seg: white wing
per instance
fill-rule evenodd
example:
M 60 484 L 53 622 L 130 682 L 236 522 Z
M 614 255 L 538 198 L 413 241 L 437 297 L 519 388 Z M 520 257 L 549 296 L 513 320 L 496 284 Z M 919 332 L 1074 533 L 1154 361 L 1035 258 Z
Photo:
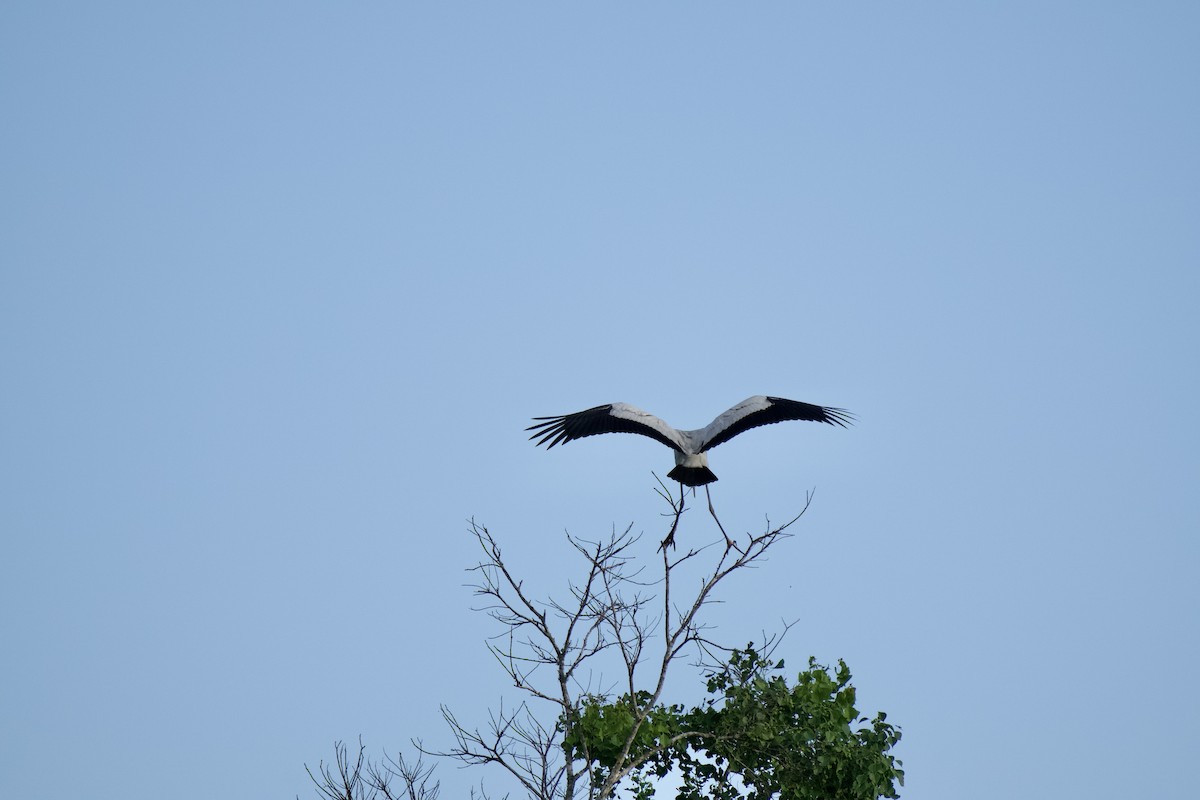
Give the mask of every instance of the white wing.
M 676 450 L 685 450 L 687 445 L 682 434 L 662 420 L 633 406 L 623 403 L 614 403 L 563 416 L 534 418 L 535 424 L 525 429 L 534 432 L 529 439 L 537 439 L 537 445 L 546 445 L 548 449 L 558 444 L 589 436 L 605 433 L 634 433 L 650 437 Z
M 691 432 L 700 442 L 699 452 L 704 452 L 749 429 L 763 425 L 792 420 L 816 421 L 845 427 L 853 421 L 853 416 L 843 409 L 827 407 L 769 396 L 755 396 L 746 399 L 720 415 L 711 423 L 700 431 Z

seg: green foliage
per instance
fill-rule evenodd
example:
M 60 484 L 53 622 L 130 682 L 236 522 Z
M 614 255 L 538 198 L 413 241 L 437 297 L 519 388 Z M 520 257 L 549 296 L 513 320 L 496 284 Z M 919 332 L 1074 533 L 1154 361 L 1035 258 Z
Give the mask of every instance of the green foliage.
M 673 766 L 679 769 L 684 779 L 676 800 L 874 800 L 898 797 L 895 786 L 904 784 L 901 763 L 888 752 L 902 737 L 881 712 L 871 719 L 858 715 L 849 668 L 840 660 L 835 673 L 811 660 L 792 686 L 776 672 L 785 665 L 765 659 L 750 646 L 733 652 L 728 663 L 706 675 L 709 698 L 688 712 L 680 706 L 650 705 L 651 695 L 645 692 L 611 701 L 589 696 L 570 721 L 564 720 L 564 748 L 569 758 L 589 762 L 598 785 L 615 772 L 629 778 L 633 797 L 643 800 L 655 795 L 649 776 L 664 777 Z
M 684 718 L 682 706 L 650 706 L 651 694 L 642 690 L 631 699 L 628 694 L 611 703 L 593 695 L 585 698 L 579 711 L 573 715 L 570 725 L 564 725 L 563 748 L 570 759 L 586 761 L 593 765 L 593 780 L 597 785 L 602 784 L 613 769 L 626 764 L 639 764 L 643 768 L 631 778 L 636 785 L 635 798 L 653 797 L 653 789 L 643 773 L 650 772 L 661 777 L 666 775 L 671 765 L 670 757 L 672 740 L 680 733 L 680 724 Z
M 697 800 L 702 797 L 798 800 L 872 800 L 897 797 L 896 784 L 904 784 L 900 763 L 888 752 L 902 736 L 879 712 L 872 721 L 858 715 L 849 667 L 840 660 L 835 674 L 810 659 L 808 670 L 800 673 L 791 687 L 782 676 L 769 674 L 784 667 L 782 662 L 770 663 L 749 646 L 743 651 L 734 651 L 727 666 L 708 675 L 709 700 L 688 714 L 682 725 L 691 732 L 687 751 L 679 753 L 685 784 L 679 800 Z M 743 787 L 740 791 L 728 779 L 737 774 Z

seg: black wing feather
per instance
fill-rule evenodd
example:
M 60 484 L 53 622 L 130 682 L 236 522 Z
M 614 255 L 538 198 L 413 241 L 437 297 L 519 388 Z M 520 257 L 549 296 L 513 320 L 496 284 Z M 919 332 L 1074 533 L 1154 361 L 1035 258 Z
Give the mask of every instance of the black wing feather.
M 853 423 L 854 416 L 844 409 L 823 406 L 775 397 L 767 397 L 771 404 L 766 408 L 743 417 L 715 436 L 704 445 L 703 452 L 722 443 L 747 430 L 764 425 L 793 420 L 821 422 L 846 427 Z
M 632 420 L 614 416 L 610 413 L 614 404 L 607 404 L 571 414 L 558 416 L 533 418 L 536 423 L 525 430 L 535 432 L 528 438 L 537 439 L 536 446 L 547 445 L 547 450 L 559 444 L 590 436 L 606 433 L 634 433 L 650 437 L 673 449 L 678 449 L 677 445 L 657 430 Z

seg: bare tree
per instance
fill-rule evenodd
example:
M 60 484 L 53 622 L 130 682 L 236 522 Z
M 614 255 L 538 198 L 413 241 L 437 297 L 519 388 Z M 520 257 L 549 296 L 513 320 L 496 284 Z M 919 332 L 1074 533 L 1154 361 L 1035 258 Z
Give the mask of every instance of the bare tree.
M 720 583 L 735 572 L 755 566 L 809 508 L 811 493 L 800 513 L 783 525 L 767 524 L 762 534 L 748 535 L 743 548 L 730 541 L 680 552 L 671 549 L 685 506 L 683 493 L 676 500 L 660 479 L 658 493 L 669 506 L 670 531 L 660 546 L 661 560 L 652 578 L 645 577 L 630 551 L 640 539 L 630 527 L 599 542 L 567 535 L 567 540 L 584 562 L 583 579 L 570 583 L 567 600 L 535 599 L 505 560 L 498 542 L 486 527 L 470 520 L 470 530 L 484 554 L 473 570 L 475 595 L 484 599 L 480 607 L 501 625 L 502 631 L 486 645 L 524 698 L 518 705 L 493 711 L 483 729 L 462 723 L 446 705 L 441 709 L 456 741 L 448 751 L 421 750 L 428 755 L 454 758 L 467 765 L 495 764 L 517 781 L 528 796 L 539 800 L 612 797 L 624 780 L 637 778 L 650 761 L 696 732 L 676 731 L 646 743 L 651 718 L 660 703 L 671 666 L 689 651 L 698 658 L 718 647 L 704 637 L 705 627 L 698 617 Z M 618 694 L 626 698 L 631 721 L 618 741 L 605 743 L 604 769 L 596 769 L 597 755 L 588 739 L 574 735 L 583 707 Z M 610 686 L 596 685 L 606 666 L 619 675 Z
M 306 770 L 319 792 L 319 796 L 331 800 L 437 800 L 440 793 L 440 784 L 432 781 L 433 764 L 426 766 L 420 757 L 415 763 L 407 762 L 401 754 L 394 759 L 386 755 L 381 763 L 366 758 L 365 748 L 360 739 L 357 757 L 351 762 L 347 746 L 341 740 L 335 743 L 335 763 L 331 765 L 321 761 L 315 774 L 306 764 Z
M 519 786 L 518 793 L 534 800 L 608 800 L 627 788 L 636 800 L 653 798 L 659 779 L 673 772 L 681 783 L 677 796 L 689 800 L 776 800 L 780 797 L 849 800 L 895 798 L 905 775 L 892 750 L 902 735 L 881 711 L 872 718 L 858 714 L 849 667 L 840 659 L 834 671 L 812 659 L 791 685 L 773 655 L 779 635 L 738 648 L 722 647 L 706 637 L 701 614 L 721 583 L 736 572 L 758 566 L 810 506 L 811 493 L 799 514 L 783 525 L 766 524 L 761 535 L 746 534 L 741 547 L 724 533 L 724 542 L 679 552 L 673 549 L 687 495 L 675 499 L 660 480 L 658 492 L 669 507 L 669 529 L 649 567 L 639 565 L 632 527 L 596 542 L 568 535 L 566 539 L 582 562 L 581 578 L 568 584 L 564 599 L 541 599 L 520 580 L 489 529 L 471 519 L 470 530 L 483 555 L 472 570 L 479 607 L 501 626 L 486 646 L 521 696 L 516 705 L 502 703 L 481 728 L 462 723 L 445 704 L 441 710 L 454 739 L 448 751 L 427 750 L 418 739 L 412 742 L 421 755 L 452 758 L 467 766 L 495 765 Z M 308 772 L 324 800 L 436 800 L 440 788 L 420 759 L 410 764 L 401 756 L 378 764 L 365 757 L 362 743 L 353 762 L 344 744 L 337 742 L 335 763 Z M 704 670 L 706 697 L 693 708 L 661 702 L 672 665 L 689 653 Z M 481 783 L 478 796 L 489 797 Z

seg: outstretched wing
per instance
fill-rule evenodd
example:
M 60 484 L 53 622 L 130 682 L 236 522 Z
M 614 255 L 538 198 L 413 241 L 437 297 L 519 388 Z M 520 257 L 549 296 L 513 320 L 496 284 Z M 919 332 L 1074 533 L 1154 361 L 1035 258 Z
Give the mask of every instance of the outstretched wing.
M 845 427 L 852 423 L 854 416 L 843 409 L 827 407 L 775 397 L 756 396 L 747 399 L 722 414 L 699 433 L 701 442 L 700 451 L 704 452 L 751 428 L 791 420 L 816 421 Z
M 535 424 L 525 429 L 534 432 L 529 438 L 538 440 L 537 445 L 546 445 L 548 449 L 558 444 L 589 436 L 606 433 L 635 433 L 650 437 L 676 450 L 682 450 L 684 446 L 680 433 L 660 419 L 628 404 L 616 403 L 596 407 L 583 411 L 562 416 L 534 418 Z

